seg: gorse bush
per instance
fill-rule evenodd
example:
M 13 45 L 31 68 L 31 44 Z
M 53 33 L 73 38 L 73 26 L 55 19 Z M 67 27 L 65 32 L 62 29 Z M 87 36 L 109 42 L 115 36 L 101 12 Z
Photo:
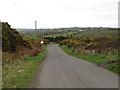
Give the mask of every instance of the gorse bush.
M 82 49 L 85 50 L 96 50 L 94 51 L 99 53 L 103 52 L 107 52 L 115 50 L 119 49 L 117 48 L 119 47 L 117 38 L 107 37 L 99 37 L 95 38 L 81 38 L 77 39 L 73 38 L 75 39 L 71 38 L 72 39 L 66 39 L 62 40 L 59 44 L 61 45 L 65 45 L 69 47 L 73 48 L 73 51 L 77 50 L 77 52 L 80 52 L 78 50 Z
M 32 49 L 33 45 L 36 44 L 40 44 L 40 41 L 43 40 L 44 42 L 44 44 L 48 44 L 49 42 L 49 40 L 44 39 L 30 38 L 26 38 L 21 36 L 16 30 L 16 29 L 11 28 L 11 26 L 6 22 L 2 22 L 2 46 L 3 52 L 9 51 L 14 52 L 16 51 L 16 47 L 19 46 L 25 46 L 27 48 Z
M 16 51 L 16 46 L 19 44 L 21 44 L 22 46 L 23 42 L 22 38 L 16 30 L 11 28 L 9 24 L 4 22 L 3 24 L 2 22 L 2 48 L 4 52 L 7 51 L 12 51 L 12 52 Z
M 32 45 L 35 44 L 40 44 L 41 41 L 44 41 L 44 44 L 48 44 L 50 41 L 46 39 L 33 38 L 25 38 L 24 36 L 23 40 L 26 41 Z
M 92 40 L 94 39 L 90 38 L 85 39 L 87 38 L 82 38 L 78 39 L 65 39 L 59 43 L 61 44 L 59 45 L 67 45 L 69 47 L 74 47 L 81 46 L 85 46 L 86 45 L 87 46 L 95 43 L 92 42 L 94 41 Z

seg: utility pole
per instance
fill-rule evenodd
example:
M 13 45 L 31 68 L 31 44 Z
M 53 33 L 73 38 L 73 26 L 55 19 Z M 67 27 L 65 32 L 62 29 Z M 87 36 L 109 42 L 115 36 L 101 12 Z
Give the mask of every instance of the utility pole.
M 120 28 L 120 0 L 118 3 L 118 28 Z
M 37 28 L 37 21 L 35 19 L 35 31 Z

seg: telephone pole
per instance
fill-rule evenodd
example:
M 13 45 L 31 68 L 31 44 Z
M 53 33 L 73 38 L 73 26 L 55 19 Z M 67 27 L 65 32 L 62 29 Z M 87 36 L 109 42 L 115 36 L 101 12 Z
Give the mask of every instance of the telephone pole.
M 35 31 L 37 28 L 37 21 L 35 19 Z
M 120 0 L 118 3 L 118 28 L 120 28 Z

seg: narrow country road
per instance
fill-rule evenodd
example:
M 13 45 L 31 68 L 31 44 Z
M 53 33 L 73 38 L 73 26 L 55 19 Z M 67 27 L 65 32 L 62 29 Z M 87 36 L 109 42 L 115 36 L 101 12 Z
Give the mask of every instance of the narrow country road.
M 40 66 L 33 81 L 30 83 L 29 87 L 32 88 L 118 88 L 118 76 L 115 74 L 109 71 L 99 67 L 94 64 L 91 63 L 68 55 L 61 50 L 57 45 L 49 45 L 48 48 L 48 53 L 45 59 Z

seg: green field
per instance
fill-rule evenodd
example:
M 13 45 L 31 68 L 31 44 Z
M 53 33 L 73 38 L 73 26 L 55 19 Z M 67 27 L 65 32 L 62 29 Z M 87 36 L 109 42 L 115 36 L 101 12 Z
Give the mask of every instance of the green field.
M 43 37 L 56 37 L 61 36 L 68 37 L 73 34 L 76 34 L 78 32 L 65 32 L 67 33 L 59 34 L 47 35 Z
M 102 36 L 110 37 L 108 36 L 113 37 L 115 37 L 119 35 L 118 30 L 88 30 L 81 32 L 75 35 L 72 36 L 76 38 L 87 37 L 104 37 Z
M 79 28 L 76 30 L 75 30 L 71 28 L 72 29 L 69 28 L 70 31 L 67 31 L 67 29 L 60 32 L 59 30 L 61 29 L 56 30 L 52 29 L 50 30 L 46 30 L 45 32 L 45 30 L 27 31 L 28 30 L 24 31 L 18 31 L 21 33 L 25 36 L 29 38 L 43 38 L 43 36 L 46 37 L 53 37 L 62 36 L 66 37 L 73 36 L 74 38 L 78 38 L 85 37 L 83 38 L 90 37 L 99 37 L 106 36 L 110 37 L 108 36 L 115 37 L 119 35 L 120 37 L 120 33 L 118 33 L 119 30 L 118 29 L 114 29 L 112 30 L 108 28 L 109 29 L 103 29 L 105 28 L 101 29 L 85 29 L 81 32 L 79 31 L 80 29 Z
M 47 48 L 45 45 L 44 49 L 45 48 L 45 51 L 41 53 L 38 54 L 38 56 L 32 56 L 28 55 L 24 56 L 24 60 L 22 60 L 18 62 L 13 62 L 15 61 L 9 62 L 3 67 L 3 77 L 2 75 L 3 79 L 3 88 L 27 88 L 29 83 L 30 83 L 30 80 L 31 82 L 33 78 L 35 73 L 39 66 L 41 61 L 44 59 L 47 53 L 47 49 L 46 48 Z

